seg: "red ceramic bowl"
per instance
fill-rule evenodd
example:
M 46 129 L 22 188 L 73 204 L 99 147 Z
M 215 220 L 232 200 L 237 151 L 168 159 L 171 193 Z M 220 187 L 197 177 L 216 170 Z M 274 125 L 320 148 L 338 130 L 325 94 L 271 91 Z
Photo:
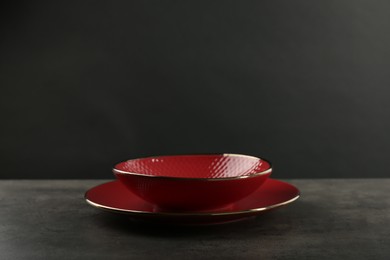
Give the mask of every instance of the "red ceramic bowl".
M 231 154 L 221 154 L 217 155 L 188 155 L 152 157 L 130 160 L 116 164 L 113 170 L 116 177 L 129 189 L 144 200 L 154 204 L 163 209 L 186 211 L 199 211 L 220 208 L 227 206 L 251 194 L 260 187 L 272 172 L 271 164 L 266 160 L 250 156 Z

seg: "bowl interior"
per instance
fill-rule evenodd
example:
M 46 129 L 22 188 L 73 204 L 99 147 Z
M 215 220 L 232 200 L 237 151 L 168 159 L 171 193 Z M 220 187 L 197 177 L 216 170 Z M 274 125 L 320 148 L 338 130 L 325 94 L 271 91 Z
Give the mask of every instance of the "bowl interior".
M 218 155 L 190 155 L 168 156 L 151 157 L 139 159 L 130 160 L 120 163 L 115 166 L 115 169 L 123 173 L 130 173 L 151 176 L 158 176 L 182 178 L 229 178 L 249 175 L 265 171 L 271 167 L 269 163 L 262 159 L 250 156 L 229 154 L 222 154 Z

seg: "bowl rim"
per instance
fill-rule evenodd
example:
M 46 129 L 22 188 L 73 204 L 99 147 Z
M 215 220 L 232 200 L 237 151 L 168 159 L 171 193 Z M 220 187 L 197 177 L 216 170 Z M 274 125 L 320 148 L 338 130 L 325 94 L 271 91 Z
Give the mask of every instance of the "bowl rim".
M 114 174 L 127 175 L 131 175 L 143 177 L 153 178 L 160 179 L 179 180 L 184 181 L 182 180 L 201 181 L 222 181 L 242 179 L 252 178 L 263 175 L 269 174 L 273 171 L 273 166 L 269 160 L 262 158 L 248 155 L 228 153 L 217 153 L 213 154 L 191 154 L 171 155 L 167 155 L 153 156 L 131 159 L 124 161 L 115 164 L 112 170 Z M 170 157 L 193 156 L 216 156 L 218 155 L 225 156 L 246 157 L 255 159 L 267 162 L 270 167 L 262 171 L 245 175 L 233 177 L 213 178 L 209 178 L 181 177 L 165 176 L 151 175 L 139 173 L 120 170 L 115 168 L 120 164 L 130 161 L 135 160 L 155 158 L 166 157 Z

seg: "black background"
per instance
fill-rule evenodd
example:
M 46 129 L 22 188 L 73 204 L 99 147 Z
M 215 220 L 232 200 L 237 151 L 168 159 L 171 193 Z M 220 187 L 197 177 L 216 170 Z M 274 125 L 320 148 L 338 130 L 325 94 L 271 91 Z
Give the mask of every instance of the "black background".
M 151 1 L 30 1 L 1 4 L 0 76 L 1 96 L 0 178 L 111 178 L 111 166 L 120 161 L 131 158 L 163 154 L 207 153 L 229 152 L 263 156 L 274 162 L 274 178 L 386 177 L 389 172 L 390 134 L 390 26 L 390 1 Z

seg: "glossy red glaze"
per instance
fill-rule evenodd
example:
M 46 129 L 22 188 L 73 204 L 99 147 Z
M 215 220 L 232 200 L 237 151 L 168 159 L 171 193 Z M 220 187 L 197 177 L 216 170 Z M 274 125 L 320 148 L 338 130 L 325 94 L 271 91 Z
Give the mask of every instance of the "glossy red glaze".
M 113 170 L 116 177 L 135 194 L 141 198 L 162 208 L 180 211 L 193 211 L 206 210 L 226 206 L 251 194 L 261 186 L 271 173 L 272 169 L 270 163 L 262 159 L 250 156 L 226 154 L 219 155 L 190 155 L 154 157 L 131 160 L 117 164 Z
M 89 190 L 85 195 L 87 202 L 96 207 L 116 213 L 121 213 L 128 214 L 132 217 L 139 220 L 147 220 L 167 222 L 175 224 L 212 224 L 236 221 L 261 214 L 263 212 L 291 203 L 299 197 L 299 190 L 292 185 L 278 180 L 268 179 L 262 186 L 262 187 L 247 197 L 231 205 L 230 209 L 216 209 L 205 212 L 172 212 L 163 210 L 156 206 L 143 200 L 131 192 L 120 181 L 113 181 L 95 187 Z

